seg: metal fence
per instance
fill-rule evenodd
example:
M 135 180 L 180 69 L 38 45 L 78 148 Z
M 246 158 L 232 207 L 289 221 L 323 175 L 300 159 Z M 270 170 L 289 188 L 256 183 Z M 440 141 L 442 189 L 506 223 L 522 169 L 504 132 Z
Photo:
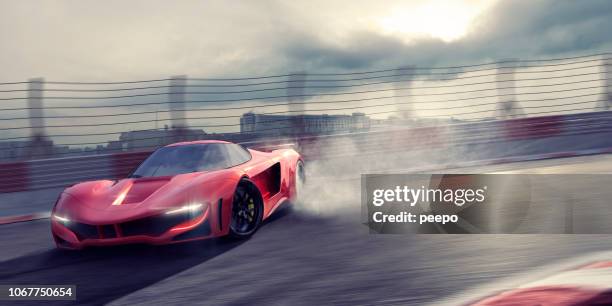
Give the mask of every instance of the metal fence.
M 0 83 L 0 160 L 30 160 L 79 154 L 104 154 L 131 151 L 149 151 L 161 145 L 183 139 L 220 138 L 241 142 L 293 136 L 318 135 L 328 133 L 343 133 L 355 131 L 332 116 L 360 113 L 367 118 L 369 132 L 421 126 L 441 126 L 541 116 L 560 115 L 609 110 L 611 103 L 612 53 L 575 57 L 532 60 L 509 60 L 491 63 L 448 67 L 427 67 L 409 66 L 386 70 L 333 73 L 302 72 L 289 74 L 230 78 L 208 78 L 179 76 L 157 79 L 130 81 L 96 82 L 53 81 L 38 78 L 25 81 Z M 255 114 L 260 118 L 255 129 L 241 133 L 241 119 L 245 113 Z M 312 119 L 327 126 L 325 130 L 307 129 Z

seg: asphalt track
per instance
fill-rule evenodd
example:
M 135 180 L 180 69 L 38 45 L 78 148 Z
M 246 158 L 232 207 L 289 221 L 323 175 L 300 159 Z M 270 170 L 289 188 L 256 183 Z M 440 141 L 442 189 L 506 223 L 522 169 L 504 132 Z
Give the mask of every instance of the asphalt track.
M 193 304 L 206 305 L 417 305 L 428 303 L 519 274 L 525 274 L 544 265 L 595 252 L 612 250 L 612 236 L 602 235 L 370 235 L 360 221 L 359 205 L 349 195 L 345 200 L 328 192 L 344 189 L 332 186 L 317 193 L 318 203 L 311 203 L 304 209 L 282 210 L 269 220 L 252 239 L 243 242 L 211 241 L 164 247 L 132 246 L 71 252 L 55 250 L 49 234 L 49 224 L 47 220 L 18 223 L 0 226 L 0 284 L 76 284 L 79 304 L 141 305 Z M 612 172 L 612 156 L 587 157 L 501 165 L 457 170 L 463 172 L 524 171 L 534 173 L 599 173 Z M 39 304 L 69 304 L 75 302 L 14 302 L 18 305 Z

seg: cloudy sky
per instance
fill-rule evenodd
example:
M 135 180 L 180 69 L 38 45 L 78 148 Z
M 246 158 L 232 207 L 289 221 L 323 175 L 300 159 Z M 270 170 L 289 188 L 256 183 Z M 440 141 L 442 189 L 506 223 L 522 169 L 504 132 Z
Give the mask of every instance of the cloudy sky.
M 41 77 L 53 81 L 115 81 L 166 78 L 173 75 L 187 75 L 191 77 L 236 77 L 277 74 L 299 71 L 314 73 L 361 71 L 408 66 L 433 67 L 478 63 L 510 58 L 532 59 L 591 54 L 612 51 L 612 2 L 605 0 L 574 1 L 566 0 L 521 0 L 503 1 L 487 0 L 325 1 L 88 1 L 15 1 L 1 0 L 0 8 L 0 82 L 24 81 L 32 77 Z M 19 131 L 3 131 L 4 136 Z
M 504 58 L 552 57 L 572 53 L 590 53 L 609 49 L 612 42 L 612 6 L 608 0 L 573 1 L 569 0 L 518 0 L 506 1 L 484 0 L 333 1 L 89 1 L 5 1 L 0 1 L 0 81 L 21 80 L 36 76 L 59 80 L 109 80 L 151 78 L 180 74 L 204 76 L 264 74 L 300 70 L 315 71 L 360 70 L 411 64 L 427 66 L 461 62 L 478 62 Z

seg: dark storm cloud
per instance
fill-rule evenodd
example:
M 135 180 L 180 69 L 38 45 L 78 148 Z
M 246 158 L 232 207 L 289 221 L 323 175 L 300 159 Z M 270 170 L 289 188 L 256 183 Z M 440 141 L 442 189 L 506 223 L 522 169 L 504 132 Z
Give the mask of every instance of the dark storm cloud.
M 300 35 L 283 48 L 283 53 L 292 61 L 300 61 L 308 64 L 311 68 L 320 67 L 326 68 L 332 67 L 351 70 L 352 69 L 359 69 L 374 66 L 383 59 L 387 57 L 395 57 L 404 47 L 400 41 L 394 38 L 382 36 L 371 32 L 362 32 L 351 35 L 349 39 L 341 45 L 333 44 L 314 37 L 310 37 L 306 35 Z
M 612 39 L 612 32 L 607 29 L 612 28 L 612 3 L 604 0 L 594 1 L 547 0 L 542 2 L 530 1 L 504 1 L 499 3 L 482 21 L 476 29 L 475 34 L 464 41 L 474 52 L 487 50 L 495 54 L 499 54 L 503 57 L 512 56 L 545 56 L 575 52 L 592 52 L 610 47 Z
M 443 42 L 435 39 L 419 40 L 416 46 L 407 46 L 398 38 L 378 34 L 373 32 L 361 31 L 350 36 L 340 45 L 330 43 L 315 37 L 300 37 L 283 48 L 283 54 L 299 66 L 299 62 L 313 70 L 356 70 L 377 67 L 388 68 L 390 64 L 414 63 L 414 60 L 425 61 L 432 61 L 422 54 L 426 52 L 429 57 L 434 58 L 439 48 L 445 46 Z

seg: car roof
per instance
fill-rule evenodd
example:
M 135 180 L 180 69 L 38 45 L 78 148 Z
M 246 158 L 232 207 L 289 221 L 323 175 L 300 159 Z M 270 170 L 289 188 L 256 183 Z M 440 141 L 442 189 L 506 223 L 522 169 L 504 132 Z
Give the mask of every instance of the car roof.
M 195 141 L 191 141 L 179 142 L 167 145 L 165 147 L 181 146 L 185 145 L 200 144 L 205 144 L 218 143 L 229 144 L 230 142 L 219 140 L 197 140 Z

